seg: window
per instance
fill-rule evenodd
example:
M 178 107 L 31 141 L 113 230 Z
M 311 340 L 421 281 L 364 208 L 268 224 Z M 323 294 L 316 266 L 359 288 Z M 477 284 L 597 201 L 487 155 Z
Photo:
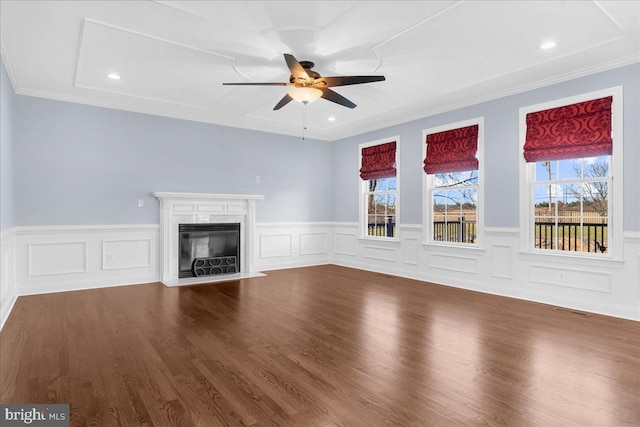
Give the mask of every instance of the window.
M 535 162 L 536 173 L 533 184 L 533 246 L 537 249 L 581 252 L 608 253 L 610 244 L 608 231 L 609 207 L 609 191 L 611 187 L 610 164 L 610 156 L 589 157 L 568 160 Z
M 398 198 L 398 186 L 397 173 L 398 169 L 397 150 L 400 138 L 396 137 L 389 140 L 377 141 L 360 145 L 360 179 L 361 191 L 360 204 L 362 237 L 397 240 Z
M 483 126 L 483 117 L 422 131 L 425 144 L 424 173 L 423 177 L 425 224 L 425 243 L 442 244 L 460 246 L 479 246 L 482 232 L 481 203 Z
M 621 233 L 621 223 L 622 207 L 619 195 L 621 191 L 621 165 L 620 156 L 622 148 L 621 117 L 621 88 L 614 88 L 532 106 L 520 109 L 521 142 L 523 150 L 521 161 L 521 224 L 524 250 L 538 253 L 609 257 L 621 249 L 612 237 Z

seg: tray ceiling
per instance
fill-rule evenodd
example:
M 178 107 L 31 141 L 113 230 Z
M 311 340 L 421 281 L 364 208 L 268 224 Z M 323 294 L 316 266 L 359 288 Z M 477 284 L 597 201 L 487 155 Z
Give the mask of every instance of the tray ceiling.
M 468 1 L 433 1 L 413 2 L 391 1 L 263 2 L 163 1 L 1 1 L 0 20 L 2 56 L 16 93 L 157 115 L 297 136 L 301 135 L 306 112 L 306 137 L 324 140 L 336 140 L 364 132 L 639 61 L 640 57 L 640 1 Z M 359 105 L 353 111 L 322 99 L 305 106 L 294 101 L 276 112 L 273 108 L 289 89 L 285 87 L 223 86 L 221 82 L 288 81 L 289 75 L 282 53 L 291 53 L 299 60 L 310 60 L 322 75 L 383 74 L 385 82 L 334 88 L 337 92 Z M 553 49 L 543 50 L 539 46 L 550 39 L 558 44 Z M 107 79 L 108 73 L 118 73 L 120 80 Z

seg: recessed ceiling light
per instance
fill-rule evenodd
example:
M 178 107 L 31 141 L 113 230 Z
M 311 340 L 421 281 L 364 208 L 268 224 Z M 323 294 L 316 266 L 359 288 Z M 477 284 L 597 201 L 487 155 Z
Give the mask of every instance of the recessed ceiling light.
M 120 80 L 121 76 L 115 73 L 111 73 L 107 75 L 108 78 L 114 80 Z
M 332 116 L 328 118 L 329 119 L 327 120 L 332 122 L 336 120 L 336 118 Z
M 540 49 L 547 50 L 552 48 L 556 46 L 557 43 L 554 41 L 547 41 L 540 45 Z

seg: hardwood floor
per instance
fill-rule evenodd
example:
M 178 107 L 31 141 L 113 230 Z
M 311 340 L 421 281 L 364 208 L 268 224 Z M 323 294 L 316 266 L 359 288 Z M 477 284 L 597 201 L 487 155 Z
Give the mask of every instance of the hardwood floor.
M 322 266 L 269 272 L 268 277 L 169 289 L 158 283 L 44 295 L 20 297 L 0 335 L 1 402 L 6 403 L 71 403 L 71 425 L 138 426 L 455 426 L 478 425 L 530 426 L 640 426 L 640 323 L 596 315 L 587 317 L 545 305 L 488 295 L 335 266 Z

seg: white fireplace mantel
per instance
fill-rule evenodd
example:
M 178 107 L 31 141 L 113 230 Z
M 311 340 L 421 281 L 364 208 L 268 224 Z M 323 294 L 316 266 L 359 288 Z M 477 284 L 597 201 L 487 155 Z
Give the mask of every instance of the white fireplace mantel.
M 157 192 L 152 194 L 160 200 L 160 262 L 162 283 L 168 286 L 172 286 L 202 282 L 210 282 L 222 279 L 226 280 L 260 275 L 254 267 L 255 201 L 264 199 L 264 195 L 219 194 L 195 193 Z M 178 230 L 179 224 L 195 224 L 198 223 L 240 223 L 241 255 L 240 274 L 224 275 L 219 278 L 212 276 L 189 279 L 179 279 L 179 235 Z

